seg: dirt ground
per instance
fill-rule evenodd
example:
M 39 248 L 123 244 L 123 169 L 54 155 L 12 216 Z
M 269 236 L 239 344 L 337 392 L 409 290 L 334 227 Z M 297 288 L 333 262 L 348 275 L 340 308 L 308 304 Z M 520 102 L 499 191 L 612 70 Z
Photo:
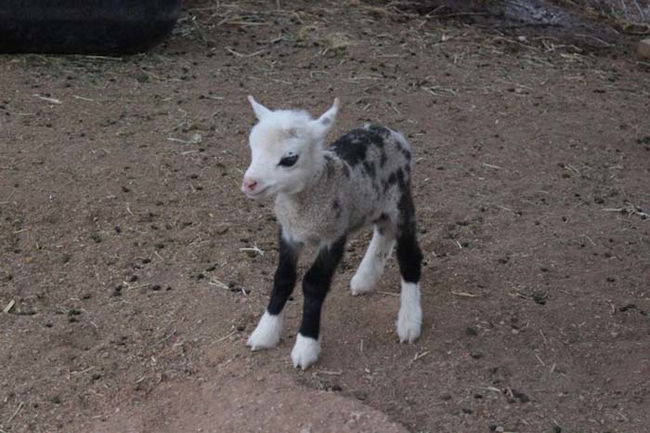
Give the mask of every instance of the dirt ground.
M 377 2 L 189 2 L 173 38 L 150 53 L 119 59 L 28 55 L 0 57 L 0 307 L 10 311 L 0 314 L 0 432 L 450 432 L 642 432 L 650 431 L 650 135 L 650 64 L 635 57 L 630 36 L 568 43 L 534 27 L 485 30 L 463 20 L 447 21 Z M 248 161 L 247 132 L 255 119 L 245 97 L 250 93 L 270 107 L 299 107 L 322 113 L 338 95 L 344 105 L 332 137 L 368 120 L 398 127 L 411 139 L 414 150 L 414 191 L 424 254 L 422 339 L 412 345 L 399 345 L 395 330 L 400 276 L 392 259 L 382 285 L 371 295 L 352 298 L 347 287 L 370 236 L 364 232 L 352 239 L 325 308 L 323 354 L 318 364 L 304 372 L 293 369 L 289 357 L 301 310 L 300 289 L 288 305 L 283 342 L 275 350 L 251 353 L 244 344 L 266 305 L 274 271 L 276 228 L 270 202 L 249 202 L 238 189 Z

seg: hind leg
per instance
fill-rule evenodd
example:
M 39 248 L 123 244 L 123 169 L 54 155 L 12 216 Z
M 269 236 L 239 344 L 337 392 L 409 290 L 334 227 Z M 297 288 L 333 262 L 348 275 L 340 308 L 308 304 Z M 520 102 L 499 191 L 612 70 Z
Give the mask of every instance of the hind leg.
M 420 336 L 422 317 L 422 312 L 420 298 L 420 284 L 422 254 L 416 238 L 415 212 L 410 192 L 405 192 L 400 205 L 401 219 L 398 225 L 397 242 L 397 254 L 401 275 L 401 285 L 400 306 L 397 323 L 397 333 L 401 342 L 413 342 Z
M 395 227 L 387 220 L 382 220 L 375 223 L 373 229 L 373 236 L 365 255 L 357 271 L 352 279 L 350 284 L 351 292 L 354 296 L 373 290 L 378 283 L 383 273 L 386 263 L 392 252 L 395 241 Z

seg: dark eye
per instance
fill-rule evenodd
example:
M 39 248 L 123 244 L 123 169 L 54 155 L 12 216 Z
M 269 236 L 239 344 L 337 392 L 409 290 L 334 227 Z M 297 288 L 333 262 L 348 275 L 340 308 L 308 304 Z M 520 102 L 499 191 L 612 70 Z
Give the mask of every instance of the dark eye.
M 286 156 L 281 159 L 278 165 L 286 167 L 290 167 L 294 165 L 297 161 L 298 159 L 298 155 L 289 155 L 291 156 Z

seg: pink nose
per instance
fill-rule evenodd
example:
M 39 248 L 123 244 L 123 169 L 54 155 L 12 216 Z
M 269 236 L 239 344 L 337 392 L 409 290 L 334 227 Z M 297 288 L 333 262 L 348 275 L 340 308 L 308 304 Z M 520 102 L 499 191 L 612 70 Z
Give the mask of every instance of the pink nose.
M 242 185 L 242 190 L 245 192 L 250 191 L 250 192 L 254 191 L 258 184 L 256 180 L 244 177 Z

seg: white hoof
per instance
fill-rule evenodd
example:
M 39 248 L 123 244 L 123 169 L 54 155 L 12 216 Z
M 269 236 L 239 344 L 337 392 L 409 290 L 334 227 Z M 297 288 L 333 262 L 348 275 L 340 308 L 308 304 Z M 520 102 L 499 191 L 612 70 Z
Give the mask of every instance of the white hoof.
M 418 283 L 409 283 L 402 281 L 401 303 L 397 323 L 397 333 L 401 342 L 407 342 L 412 343 L 421 335 L 422 311 L 420 304 L 420 292 Z
M 351 280 L 350 285 L 351 292 L 353 296 L 360 295 L 372 291 L 375 287 L 377 283 L 377 279 L 368 276 L 361 272 L 357 272 Z
M 419 338 L 421 331 L 421 311 L 407 313 L 402 309 L 400 309 L 397 325 L 397 333 L 402 343 L 405 342 L 412 343 Z
M 295 368 L 299 367 L 304 370 L 317 361 L 321 350 L 319 341 L 309 337 L 305 337 L 298 333 L 296 342 L 291 353 L 291 357 Z
M 252 350 L 266 349 L 274 347 L 279 343 L 282 329 L 282 314 L 278 315 L 272 315 L 267 312 L 265 312 L 256 328 L 247 341 L 247 346 L 251 347 Z

